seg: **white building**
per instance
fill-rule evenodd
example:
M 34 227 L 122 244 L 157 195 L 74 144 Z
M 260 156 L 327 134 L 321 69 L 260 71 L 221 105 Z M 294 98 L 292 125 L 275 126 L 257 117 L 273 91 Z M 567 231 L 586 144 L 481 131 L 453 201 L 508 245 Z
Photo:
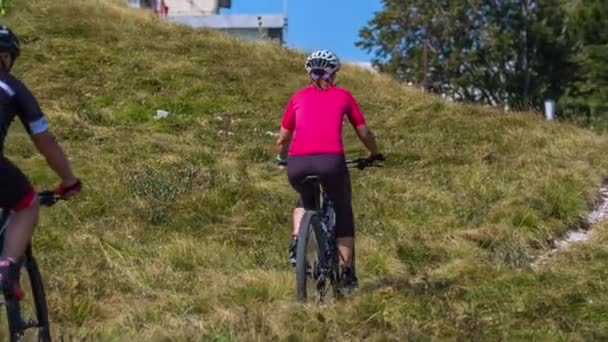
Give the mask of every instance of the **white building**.
M 187 25 L 193 27 L 206 27 L 221 30 L 245 39 L 254 40 L 268 39 L 281 44 L 284 42 L 284 34 L 285 21 L 283 15 L 186 15 L 172 15 L 169 11 L 168 20 L 170 21 Z
M 231 8 L 231 0 L 164 0 L 164 4 L 172 11 L 174 15 L 200 15 L 219 14 L 220 8 Z M 138 8 L 149 7 L 153 8 L 160 3 L 160 0 L 128 0 L 128 4 L 132 7 Z
M 229 0 L 164 0 L 165 4 L 169 7 L 169 14 L 173 16 L 179 16 L 184 15 L 188 16 L 197 15 L 218 15 L 221 8 L 231 8 L 231 1 Z
M 284 43 L 284 33 L 286 26 L 286 16 L 281 14 L 237 15 L 224 15 L 220 14 L 220 8 L 231 8 L 231 0 L 164 0 L 164 4 L 167 8 L 166 19 L 173 22 L 183 24 L 194 27 L 206 27 L 221 30 L 245 39 L 254 40 L 268 39 L 276 42 L 282 44 Z M 128 0 L 129 5 L 133 7 L 155 7 L 159 0 Z

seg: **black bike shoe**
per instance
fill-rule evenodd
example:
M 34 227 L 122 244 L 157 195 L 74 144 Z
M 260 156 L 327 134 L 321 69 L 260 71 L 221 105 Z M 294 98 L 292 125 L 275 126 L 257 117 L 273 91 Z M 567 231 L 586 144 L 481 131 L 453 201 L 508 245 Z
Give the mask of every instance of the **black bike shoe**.
M 358 286 L 358 280 L 352 268 L 348 267 L 342 267 L 340 286 L 341 288 L 341 292 L 345 295 L 347 295 L 354 291 Z
M 296 261 L 297 241 L 297 237 L 294 236 L 290 242 L 289 249 L 289 261 L 294 268 L 296 265 Z

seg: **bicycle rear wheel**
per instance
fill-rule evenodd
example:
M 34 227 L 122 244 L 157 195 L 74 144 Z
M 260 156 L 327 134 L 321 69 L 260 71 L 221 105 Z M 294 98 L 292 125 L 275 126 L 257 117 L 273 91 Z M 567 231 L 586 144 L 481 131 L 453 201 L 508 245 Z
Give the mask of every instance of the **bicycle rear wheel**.
M 322 232 L 319 215 L 313 211 L 307 211 L 301 221 L 298 236 L 298 242 L 296 256 L 296 280 L 297 296 L 299 301 L 306 302 L 309 296 L 315 294 L 317 302 L 323 299 L 324 284 L 325 280 L 321 278 L 320 262 L 324 252 L 324 236 Z
M 20 299 L 13 296 L 5 296 L 5 301 L 9 330 L 10 341 L 30 341 L 51 342 L 49 321 L 48 320 L 48 309 L 41 275 L 36 261 L 31 252 L 31 247 L 28 247 L 26 255 L 21 262 L 22 265 L 19 280 L 20 286 L 25 295 Z

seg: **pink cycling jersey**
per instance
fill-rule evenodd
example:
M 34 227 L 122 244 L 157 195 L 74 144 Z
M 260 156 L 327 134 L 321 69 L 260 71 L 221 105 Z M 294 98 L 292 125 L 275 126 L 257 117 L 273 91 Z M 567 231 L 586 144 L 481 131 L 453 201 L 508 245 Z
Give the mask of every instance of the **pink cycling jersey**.
M 344 153 L 342 138 L 342 125 L 345 114 L 354 128 L 365 125 L 365 119 L 355 99 L 347 90 L 334 86 L 327 89 L 320 89 L 311 85 L 296 92 L 291 98 L 286 107 L 282 121 L 282 127 L 287 130 L 295 132 L 289 151 L 289 155 L 336 154 Z

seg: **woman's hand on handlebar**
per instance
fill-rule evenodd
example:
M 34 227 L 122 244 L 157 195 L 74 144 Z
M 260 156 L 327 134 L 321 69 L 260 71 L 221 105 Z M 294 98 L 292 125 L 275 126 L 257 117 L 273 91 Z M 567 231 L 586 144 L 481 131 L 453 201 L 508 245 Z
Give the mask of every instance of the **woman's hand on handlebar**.
M 385 160 L 385 158 L 383 154 L 382 153 L 378 153 L 376 154 L 371 154 L 367 159 L 370 164 L 372 164 L 375 162 L 384 162 Z
M 62 199 L 67 199 L 79 193 L 82 189 L 82 182 L 78 179 L 73 180 L 64 181 L 58 186 L 53 190 L 53 194 L 58 197 Z
M 275 160 L 278 166 L 279 166 L 283 168 L 287 166 L 287 157 L 285 156 L 277 155 Z
M 382 154 L 378 153 L 379 154 L 372 155 L 366 158 L 362 158 L 350 160 L 347 160 L 346 164 L 359 169 L 362 170 L 368 167 L 381 167 L 382 163 L 385 159 L 385 158 Z

